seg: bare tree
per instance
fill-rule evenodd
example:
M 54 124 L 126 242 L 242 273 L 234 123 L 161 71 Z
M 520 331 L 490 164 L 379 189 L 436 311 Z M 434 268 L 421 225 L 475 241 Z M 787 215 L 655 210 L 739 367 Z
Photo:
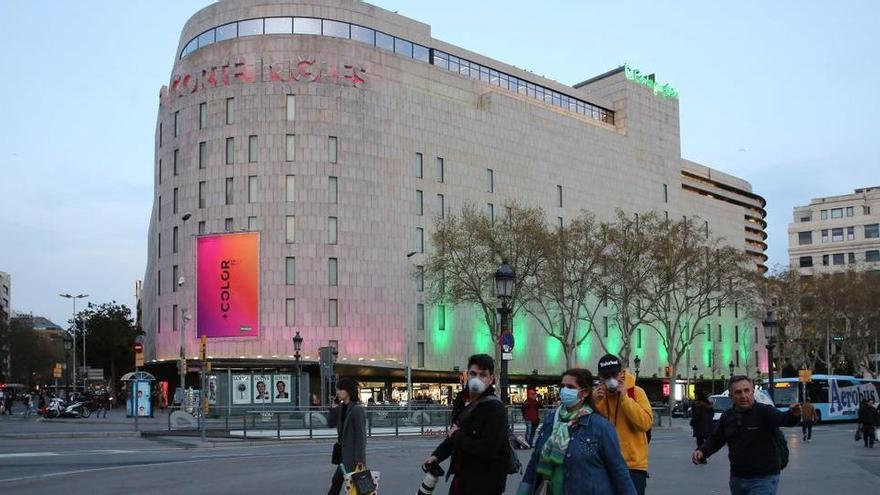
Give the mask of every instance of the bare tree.
M 503 219 L 492 219 L 480 212 L 472 205 L 465 205 L 460 216 L 449 215 L 438 221 L 432 237 L 432 247 L 425 268 L 428 302 L 435 304 L 469 305 L 482 313 L 493 342 L 497 343 L 500 335 L 497 307 L 498 302 L 494 282 L 494 275 L 501 262 L 505 261 L 514 269 L 517 279 L 510 302 L 511 312 L 511 322 L 527 301 L 531 283 L 544 258 L 544 212 L 538 208 L 524 208 L 513 204 L 507 206 L 508 216 Z M 494 345 L 496 358 L 500 360 L 500 346 Z
M 606 225 L 604 232 L 606 237 L 606 255 L 604 260 L 601 293 L 609 305 L 609 320 L 620 333 L 622 345 L 618 352 L 624 366 L 628 365 L 632 349 L 632 336 L 640 326 L 647 324 L 649 318 L 652 301 L 648 298 L 648 285 L 655 268 L 655 261 L 651 252 L 653 233 L 658 230 L 660 222 L 657 216 L 651 213 L 635 217 L 631 217 L 618 210 L 616 222 Z M 609 348 L 606 339 L 599 338 L 600 345 L 606 353 L 613 352 Z
M 650 302 L 647 309 L 650 319 L 648 323 L 656 332 L 667 353 L 668 364 L 674 369 L 672 375 L 676 376 L 681 359 L 699 336 L 705 334 L 701 323 L 723 309 L 752 296 L 755 290 L 752 284 L 753 265 L 749 263 L 743 251 L 723 244 L 723 239 L 710 239 L 707 231 L 697 227 L 697 223 L 692 219 L 686 218 L 675 222 L 661 222 L 651 247 L 651 254 L 655 263 L 648 285 L 647 298 Z
M 528 303 L 523 307 L 547 334 L 562 344 L 567 369 L 574 365 L 577 348 L 587 339 L 602 301 L 602 297 L 596 297 L 602 285 L 602 270 L 604 255 L 604 238 L 601 227 L 590 213 L 584 212 L 567 226 L 562 226 L 551 232 L 546 232 L 544 261 L 535 272 L 534 282 L 527 286 L 531 288 Z M 585 331 L 578 333 L 578 324 L 585 320 L 590 327 Z
M 824 328 L 820 329 L 812 315 L 815 311 L 815 281 L 810 277 L 802 277 L 797 270 L 784 268 L 776 270 L 765 278 L 761 286 L 762 303 L 756 307 L 755 317 L 762 318 L 768 309 L 772 309 L 778 325 L 778 358 L 783 359 L 790 359 L 796 366 L 814 369 L 825 345 L 826 335 Z
M 870 356 L 877 343 L 880 320 L 880 306 L 877 302 L 880 298 L 880 276 L 871 272 L 850 268 L 844 272 L 820 276 L 823 292 L 823 299 L 826 303 L 826 310 L 830 310 L 836 321 L 835 335 L 840 339 L 843 355 L 851 361 L 856 371 L 871 373 L 874 377 L 877 373 Z

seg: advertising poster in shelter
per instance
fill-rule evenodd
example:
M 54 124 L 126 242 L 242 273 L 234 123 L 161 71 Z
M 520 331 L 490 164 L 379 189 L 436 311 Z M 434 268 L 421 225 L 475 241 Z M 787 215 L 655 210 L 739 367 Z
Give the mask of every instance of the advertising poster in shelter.
M 233 404 L 251 404 L 251 375 L 232 375 L 232 384 L 231 391 Z
M 253 375 L 253 403 L 258 404 L 272 403 L 272 381 L 270 375 Z
M 278 403 L 290 403 L 292 395 L 294 392 L 291 387 L 291 375 L 287 374 L 277 374 L 273 376 L 273 381 L 272 379 L 273 386 L 272 390 L 273 402 Z

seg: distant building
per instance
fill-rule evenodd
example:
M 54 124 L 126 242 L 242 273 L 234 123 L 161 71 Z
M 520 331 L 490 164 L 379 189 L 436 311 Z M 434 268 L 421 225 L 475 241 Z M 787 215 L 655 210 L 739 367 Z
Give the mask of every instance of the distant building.
M 8 333 L 11 314 L 11 274 L 0 271 L 0 319 L 6 324 L 0 324 L 0 381 L 6 381 L 9 374 L 10 368 Z
M 793 222 L 789 225 L 789 249 L 790 267 L 798 269 L 803 274 L 825 273 L 843 271 L 850 267 L 880 271 L 880 187 L 858 188 L 851 194 L 811 199 L 809 205 L 794 207 Z

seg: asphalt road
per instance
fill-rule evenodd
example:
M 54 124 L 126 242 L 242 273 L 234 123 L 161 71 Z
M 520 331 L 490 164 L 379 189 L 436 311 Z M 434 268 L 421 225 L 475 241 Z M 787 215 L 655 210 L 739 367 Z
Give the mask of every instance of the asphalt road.
M 182 486 L 187 494 L 277 493 L 314 495 L 326 493 L 332 471 L 329 461 L 330 444 L 326 442 L 292 442 L 280 444 L 269 441 L 246 447 L 235 441 L 214 448 L 194 447 L 196 441 L 172 439 L 107 438 L 75 439 L 0 439 L 0 493 L 43 494 L 56 491 L 94 495 L 114 493 L 163 494 Z M 796 429 L 789 430 L 791 462 L 783 474 L 780 494 L 821 495 L 848 493 L 877 493 L 880 482 L 880 448 L 869 450 L 852 441 L 853 425 L 817 426 L 812 444 L 802 443 Z M 694 442 L 687 432 L 679 431 L 656 432 L 651 445 L 651 475 L 647 492 L 654 494 L 726 494 L 728 471 L 725 450 L 715 455 L 706 466 L 694 466 L 688 461 Z M 437 439 L 404 438 L 400 439 L 370 439 L 368 446 L 369 466 L 383 473 L 380 493 L 391 495 L 415 493 L 422 477 L 419 465 L 437 443 Z M 514 492 L 520 476 L 511 476 L 508 485 L 508 493 Z M 442 481 L 435 493 L 446 493 L 449 487 Z M 524 463 L 531 451 L 520 451 Z

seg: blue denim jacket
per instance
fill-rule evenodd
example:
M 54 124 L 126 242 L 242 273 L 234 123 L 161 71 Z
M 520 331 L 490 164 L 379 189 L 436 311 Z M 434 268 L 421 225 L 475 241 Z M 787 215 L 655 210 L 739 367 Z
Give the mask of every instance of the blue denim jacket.
M 578 422 L 570 431 L 571 436 L 564 463 L 564 495 L 604 495 L 608 494 L 627 495 L 637 495 L 626 465 L 621 454 L 616 432 L 612 425 L 599 414 L 593 413 L 581 417 Z M 542 448 L 551 434 L 556 413 L 547 415 L 519 489 L 516 495 L 532 495 L 540 480 L 536 470 Z

